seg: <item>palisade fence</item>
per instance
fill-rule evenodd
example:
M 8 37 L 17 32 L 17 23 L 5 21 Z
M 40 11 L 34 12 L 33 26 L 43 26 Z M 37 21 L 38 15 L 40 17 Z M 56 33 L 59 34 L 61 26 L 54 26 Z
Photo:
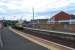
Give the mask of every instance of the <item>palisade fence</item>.
M 50 21 L 49 25 L 50 23 L 50 25 L 53 24 L 54 25 L 53 29 L 58 29 L 60 27 L 59 31 L 60 30 L 62 29 L 63 30 L 69 30 L 74 31 L 75 29 L 75 19 L 69 19 L 71 20 L 66 20 L 54 21 Z M 58 25 L 58 26 L 57 27 L 57 25 Z
M 39 22 L 38 24 L 37 22 L 34 24 L 31 25 L 35 25 L 31 27 L 35 28 L 46 29 L 59 30 L 63 30 L 67 31 L 68 30 L 75 31 L 75 19 L 69 19 L 71 20 L 66 20 L 54 21 L 48 21 L 48 22 L 43 24 Z

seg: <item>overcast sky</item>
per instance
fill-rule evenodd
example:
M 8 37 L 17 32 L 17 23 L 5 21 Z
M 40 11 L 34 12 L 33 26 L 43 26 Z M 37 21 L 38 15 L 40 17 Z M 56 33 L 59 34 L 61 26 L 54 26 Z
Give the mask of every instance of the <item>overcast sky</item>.
M 71 14 L 75 14 L 75 0 L 0 0 L 0 19 L 4 19 L 2 18 L 7 19 L 18 19 L 22 18 L 23 19 L 28 20 L 32 19 L 32 8 L 34 8 L 35 15 L 35 19 L 38 18 L 49 18 L 53 16 L 55 14 L 61 11 L 64 11 Z

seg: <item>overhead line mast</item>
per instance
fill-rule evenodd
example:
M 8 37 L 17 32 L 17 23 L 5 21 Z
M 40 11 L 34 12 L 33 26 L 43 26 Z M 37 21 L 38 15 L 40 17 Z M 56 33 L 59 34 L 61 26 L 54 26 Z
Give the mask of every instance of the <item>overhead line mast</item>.
M 32 8 L 33 16 L 33 21 L 34 19 L 34 8 Z
M 34 29 L 34 8 L 32 8 L 33 17 L 32 21 L 33 19 L 33 26 L 32 26 Z

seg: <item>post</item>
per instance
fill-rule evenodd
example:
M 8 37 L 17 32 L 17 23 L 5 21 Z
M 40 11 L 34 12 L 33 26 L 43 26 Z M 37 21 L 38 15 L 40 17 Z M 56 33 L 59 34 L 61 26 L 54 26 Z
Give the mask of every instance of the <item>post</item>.
M 34 8 L 32 8 L 32 11 L 33 15 L 32 13 L 33 19 L 32 24 L 33 22 L 32 26 L 34 28 L 35 24 L 34 26 Z

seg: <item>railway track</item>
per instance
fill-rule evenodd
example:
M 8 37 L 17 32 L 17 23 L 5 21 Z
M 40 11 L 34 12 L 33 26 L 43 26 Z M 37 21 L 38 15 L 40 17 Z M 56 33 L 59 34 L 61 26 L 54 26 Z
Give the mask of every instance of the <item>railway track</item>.
M 63 34 L 59 34 L 51 32 L 52 33 L 49 32 L 36 30 L 23 28 L 20 28 L 19 30 L 24 32 L 30 34 L 37 36 L 41 38 L 43 38 L 50 41 L 60 44 L 66 46 L 73 48 L 75 48 L 75 35 Z

